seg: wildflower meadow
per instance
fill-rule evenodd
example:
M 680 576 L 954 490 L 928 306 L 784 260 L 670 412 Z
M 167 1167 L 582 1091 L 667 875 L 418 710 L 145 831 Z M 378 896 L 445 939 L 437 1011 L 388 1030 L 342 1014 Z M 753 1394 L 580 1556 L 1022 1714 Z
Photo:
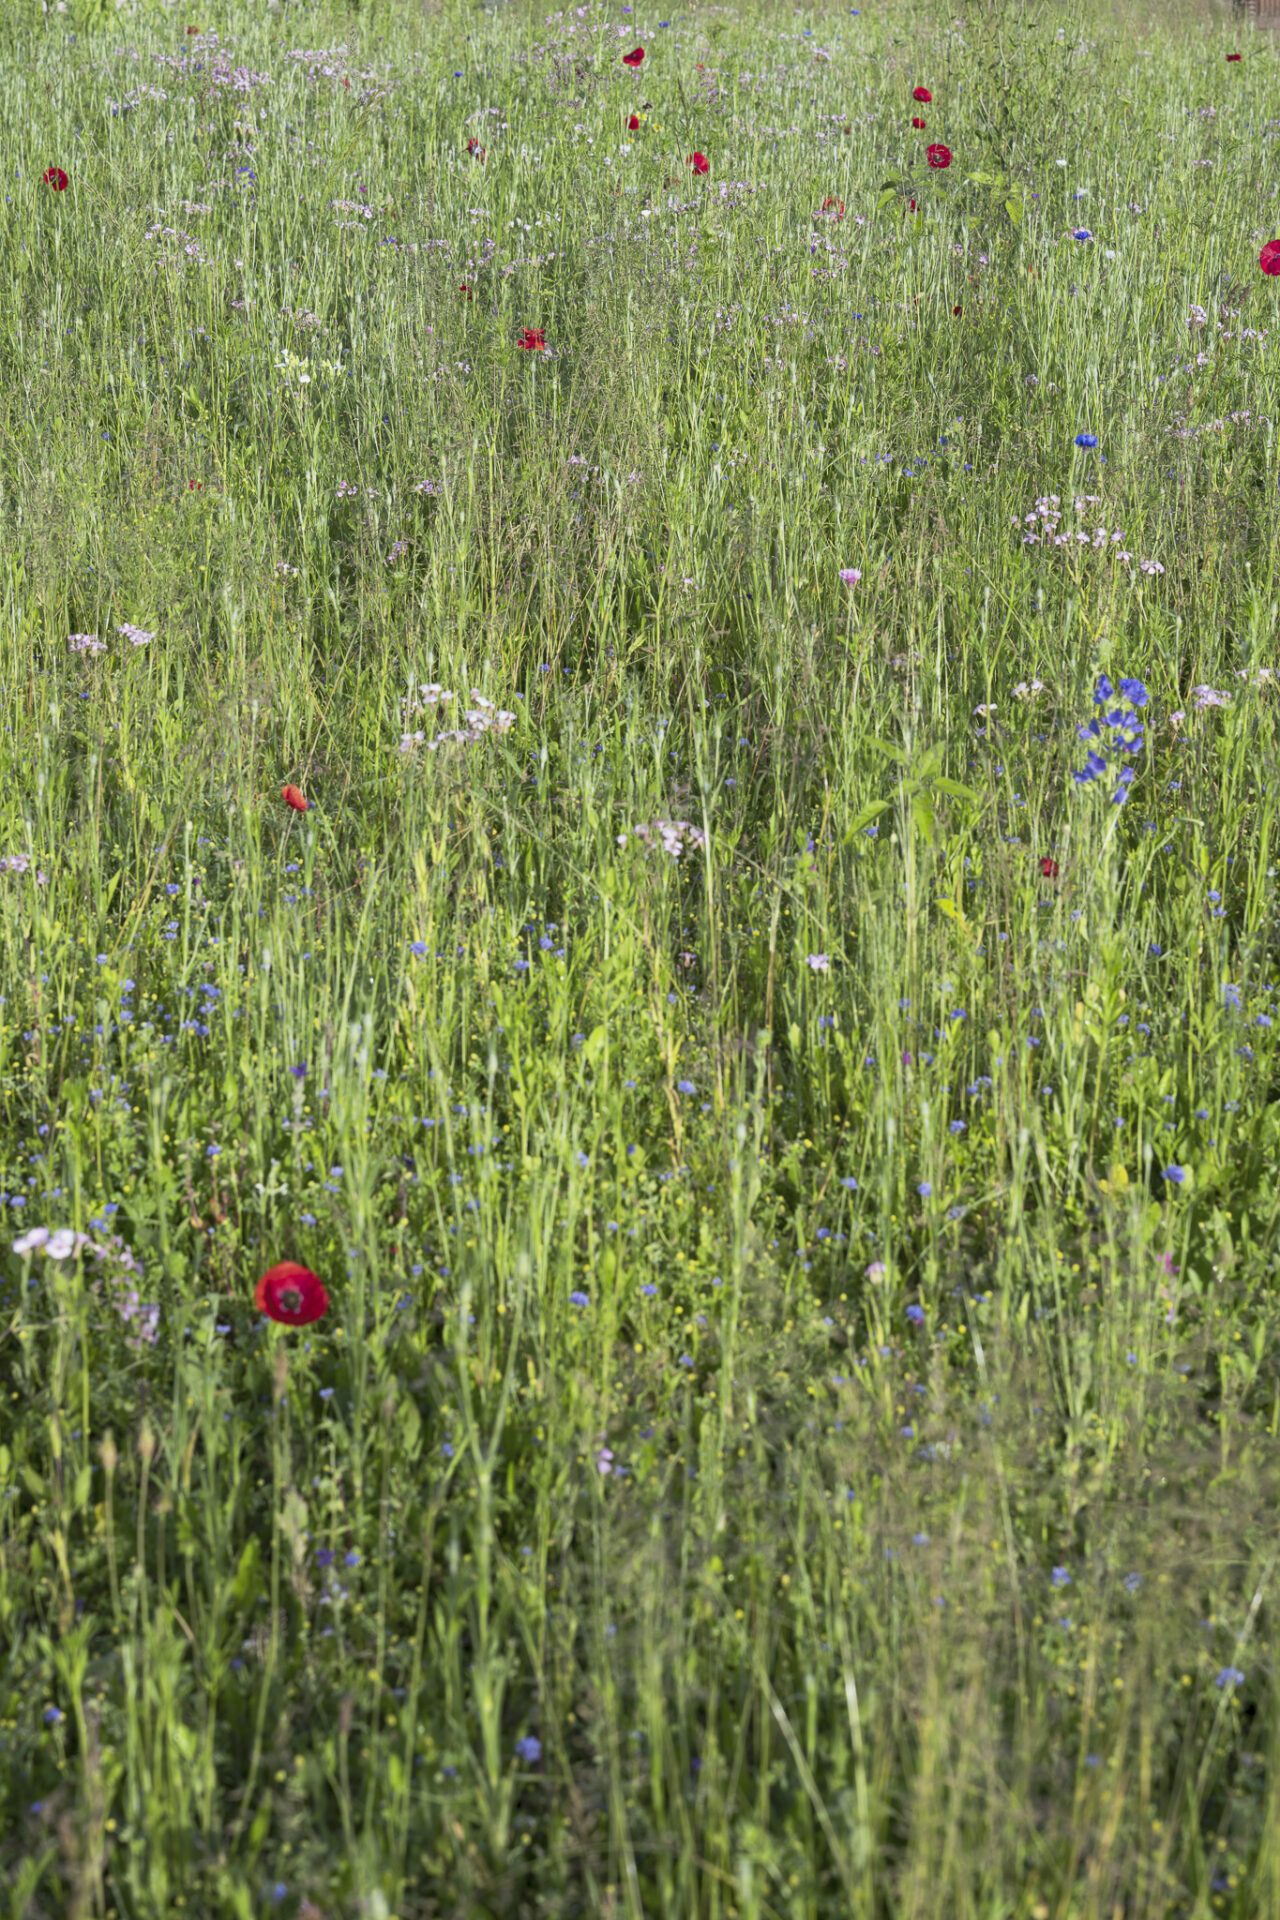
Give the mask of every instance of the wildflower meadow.
M 0 11 L 5 190 L 0 225 L 0 1908 L 16 1920 L 1260 1920 L 1280 1915 L 1280 591 L 1280 36 L 1228 6 L 1118 1 L 543 0 L 13 0 Z

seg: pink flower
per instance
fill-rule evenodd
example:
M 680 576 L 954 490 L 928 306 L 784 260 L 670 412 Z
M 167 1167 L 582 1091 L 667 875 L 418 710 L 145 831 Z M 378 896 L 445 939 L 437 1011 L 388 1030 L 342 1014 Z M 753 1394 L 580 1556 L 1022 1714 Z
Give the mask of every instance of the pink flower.
M 856 568 L 842 568 L 839 575 L 842 583 L 849 587 L 857 585 L 861 579 L 861 570 Z
M 816 973 L 829 971 L 830 967 L 829 957 L 825 952 L 807 955 L 808 966 Z

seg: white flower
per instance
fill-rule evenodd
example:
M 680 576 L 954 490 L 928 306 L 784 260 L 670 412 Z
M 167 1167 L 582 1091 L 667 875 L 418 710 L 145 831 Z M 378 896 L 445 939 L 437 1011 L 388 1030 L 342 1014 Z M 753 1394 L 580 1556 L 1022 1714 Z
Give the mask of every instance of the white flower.
M 45 1244 L 45 1251 L 49 1258 L 56 1260 L 69 1259 L 90 1243 L 88 1235 L 63 1228 L 52 1233 Z
M 43 1227 L 35 1227 L 14 1241 L 12 1250 L 15 1254 L 22 1255 L 43 1248 L 50 1237 L 50 1229 Z

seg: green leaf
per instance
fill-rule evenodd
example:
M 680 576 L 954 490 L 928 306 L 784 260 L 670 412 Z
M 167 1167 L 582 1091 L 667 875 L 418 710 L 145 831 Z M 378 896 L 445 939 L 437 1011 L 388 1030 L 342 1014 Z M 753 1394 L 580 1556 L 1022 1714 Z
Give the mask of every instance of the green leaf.
M 935 839 L 935 823 L 933 811 L 924 793 L 919 791 L 912 794 L 910 804 L 911 816 L 915 827 L 927 844 L 933 846 Z
M 1024 210 L 1022 200 L 1016 196 L 1010 196 L 1004 203 L 1005 211 L 1013 224 L 1020 225 L 1023 218 Z
M 969 786 L 948 777 L 936 776 L 931 784 L 939 791 L 950 796 L 967 800 L 975 804 L 980 804 L 982 796 Z
M 255 1600 L 261 1585 L 261 1551 L 258 1539 L 254 1537 L 247 1542 L 240 1555 L 232 1587 L 232 1603 L 238 1612 L 247 1611 Z
M 873 748 L 900 765 L 908 765 L 908 755 L 902 748 L 893 743 L 876 738 L 873 738 L 869 743 Z
M 892 802 L 885 800 L 869 803 L 860 810 L 848 826 L 844 838 L 847 843 L 881 814 L 888 810 Z

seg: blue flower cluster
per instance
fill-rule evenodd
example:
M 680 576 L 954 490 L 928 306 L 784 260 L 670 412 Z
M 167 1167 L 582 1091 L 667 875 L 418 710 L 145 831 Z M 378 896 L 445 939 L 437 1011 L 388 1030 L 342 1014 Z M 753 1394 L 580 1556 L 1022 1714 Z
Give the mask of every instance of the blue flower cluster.
M 1094 687 L 1094 705 L 1105 709 L 1096 719 L 1077 727 L 1077 736 L 1091 746 L 1084 768 L 1075 772 L 1073 778 L 1079 786 L 1103 777 L 1116 778 L 1118 783 L 1112 799 L 1122 805 L 1135 775 L 1134 767 L 1120 764 L 1124 757 L 1136 756 L 1142 749 L 1145 737 L 1143 720 L 1138 710 L 1148 705 L 1149 693 L 1143 682 L 1131 677 L 1120 678 L 1118 692 L 1130 705 L 1107 708 L 1106 703 L 1116 698 L 1117 690 L 1106 675 L 1101 675 Z

